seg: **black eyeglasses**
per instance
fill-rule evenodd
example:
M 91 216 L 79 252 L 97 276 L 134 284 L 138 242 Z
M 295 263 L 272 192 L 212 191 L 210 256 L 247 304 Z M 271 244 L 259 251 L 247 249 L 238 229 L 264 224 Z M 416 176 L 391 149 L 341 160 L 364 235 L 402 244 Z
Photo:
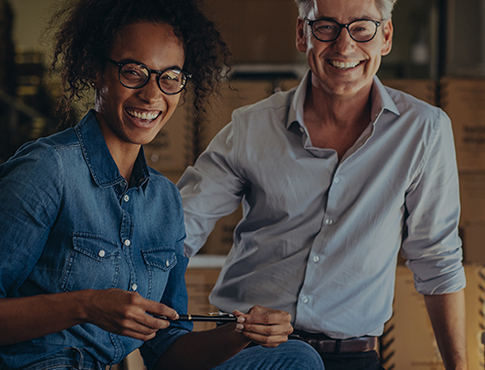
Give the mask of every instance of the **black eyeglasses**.
M 323 18 L 322 19 L 312 20 L 306 19 L 307 23 L 311 27 L 313 36 L 318 40 L 324 42 L 328 42 L 336 40 L 340 35 L 342 28 L 346 28 L 348 31 L 351 38 L 357 42 L 369 42 L 375 37 L 378 28 L 381 24 L 381 22 L 367 19 L 361 19 L 353 21 L 347 24 L 341 24 L 331 19 Z
M 119 70 L 118 74 L 120 83 L 127 88 L 134 89 L 140 88 L 147 84 L 150 78 L 152 73 L 156 74 L 156 78 L 158 86 L 162 92 L 168 95 L 174 95 L 180 93 L 186 86 L 188 79 L 192 77 L 192 75 L 177 68 L 168 68 L 164 70 L 152 70 L 143 64 L 135 62 L 117 62 L 111 59 L 107 58 L 108 61 L 118 66 Z

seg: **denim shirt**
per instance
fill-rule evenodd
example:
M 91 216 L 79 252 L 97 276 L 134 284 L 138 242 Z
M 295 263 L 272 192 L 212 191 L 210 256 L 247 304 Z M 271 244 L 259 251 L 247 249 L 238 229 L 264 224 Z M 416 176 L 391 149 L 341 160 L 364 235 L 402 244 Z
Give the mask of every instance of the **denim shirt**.
M 0 298 L 21 297 L 86 289 L 103 289 L 116 288 L 136 292 L 148 299 L 161 302 L 184 314 L 187 308 L 187 294 L 184 278 L 187 258 L 183 257 L 184 223 L 180 197 L 177 188 L 163 176 L 147 166 L 141 148 L 129 186 L 121 175 L 109 151 L 95 117 L 91 110 L 76 127 L 25 145 L 7 162 L 0 166 Z M 116 364 L 131 352 L 142 345 L 142 341 L 109 333 L 92 324 L 81 324 L 60 332 L 18 344 L 0 347 L 0 369 L 17 368 L 54 354 L 68 347 L 82 348 L 96 360 L 106 365 Z M 159 331 L 156 338 L 145 344 L 142 351 L 149 370 L 160 355 L 176 340 L 191 329 L 191 323 L 174 323 L 169 328 Z

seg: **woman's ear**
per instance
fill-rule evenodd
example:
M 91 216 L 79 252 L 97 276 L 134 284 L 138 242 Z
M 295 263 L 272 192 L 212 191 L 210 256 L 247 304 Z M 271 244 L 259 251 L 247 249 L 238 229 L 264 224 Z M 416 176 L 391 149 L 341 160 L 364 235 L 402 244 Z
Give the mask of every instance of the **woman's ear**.
M 96 74 L 92 77 L 89 80 L 90 85 L 95 89 L 98 89 L 101 85 L 102 79 L 102 75 L 100 72 L 96 72 Z

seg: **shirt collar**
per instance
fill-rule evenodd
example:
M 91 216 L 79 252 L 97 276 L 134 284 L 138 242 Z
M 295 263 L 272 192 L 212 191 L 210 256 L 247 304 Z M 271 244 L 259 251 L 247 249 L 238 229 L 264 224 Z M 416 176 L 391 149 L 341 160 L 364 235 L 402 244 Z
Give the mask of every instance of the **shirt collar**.
M 75 131 L 79 140 L 86 163 L 95 182 L 100 187 L 107 187 L 125 182 L 125 180 L 121 175 L 117 166 L 109 151 L 95 116 L 94 110 L 90 110 L 86 115 L 75 127 Z M 134 186 L 142 186 L 148 181 L 149 177 L 148 169 L 142 148 L 139 153 L 134 166 L 131 182 Z
M 399 116 L 401 114 L 386 89 L 377 76 L 374 76 L 371 96 L 372 106 L 371 113 L 373 121 L 385 110 L 387 110 Z M 303 117 L 304 105 L 308 83 L 312 72 L 308 70 L 296 90 L 294 94 L 288 117 L 288 120 L 286 124 L 287 130 L 294 122 L 298 122 L 303 127 L 305 127 Z

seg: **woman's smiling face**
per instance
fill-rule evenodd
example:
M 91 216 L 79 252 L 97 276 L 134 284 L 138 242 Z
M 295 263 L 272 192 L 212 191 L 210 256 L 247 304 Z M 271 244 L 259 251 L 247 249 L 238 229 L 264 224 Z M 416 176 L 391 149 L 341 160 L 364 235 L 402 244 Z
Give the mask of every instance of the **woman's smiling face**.
M 98 73 L 96 78 L 92 81 L 96 89 L 95 109 L 97 118 L 110 151 L 113 146 L 122 147 L 128 145 L 140 146 L 153 140 L 163 126 L 171 116 L 176 108 L 181 94 L 171 95 L 164 94 L 157 85 L 156 74 L 152 74 L 147 84 L 140 88 L 134 89 L 127 88 L 120 83 L 118 76 L 118 68 L 115 64 L 107 62 L 105 70 Z M 137 22 L 127 26 L 121 31 L 115 40 L 109 58 L 117 62 L 134 61 L 145 65 L 152 70 L 164 70 L 170 67 L 183 69 L 185 57 L 183 43 L 174 33 L 172 27 L 159 23 Z

